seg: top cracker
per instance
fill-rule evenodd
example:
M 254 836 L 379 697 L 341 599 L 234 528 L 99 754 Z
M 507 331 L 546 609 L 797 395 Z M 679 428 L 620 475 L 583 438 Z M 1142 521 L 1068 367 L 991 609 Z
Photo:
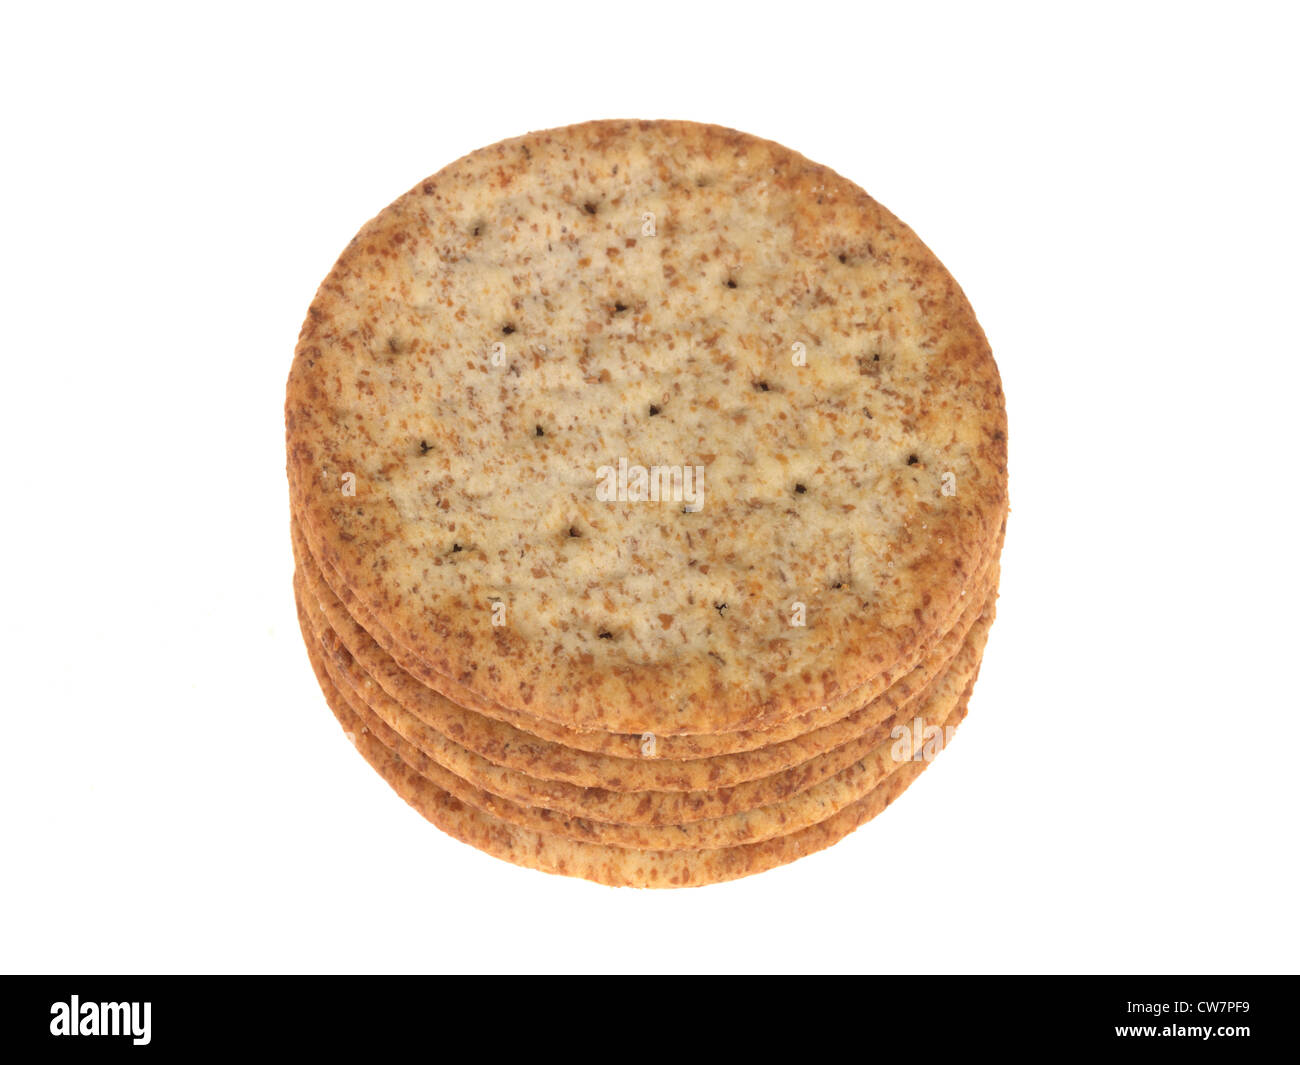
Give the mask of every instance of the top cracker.
M 776 144 L 720 127 L 673 121 L 602 121 L 530 134 L 474 152 L 414 187 L 360 230 L 318 291 L 300 335 L 286 395 L 287 447 L 293 501 L 312 551 L 366 613 L 361 623 L 401 644 L 434 688 L 444 676 L 480 698 L 574 728 L 664 734 L 732 731 L 774 723 L 847 694 L 940 633 L 994 548 L 1007 506 L 1005 414 L 999 376 L 986 340 L 960 288 L 914 233 L 848 180 Z

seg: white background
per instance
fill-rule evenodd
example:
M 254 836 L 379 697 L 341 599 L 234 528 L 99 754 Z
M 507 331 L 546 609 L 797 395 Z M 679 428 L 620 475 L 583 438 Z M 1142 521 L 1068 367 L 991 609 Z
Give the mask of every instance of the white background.
M 696 3 L 237 6 L 8 8 L 0 38 L 3 123 L 4 730 L 0 746 L 0 966 L 13 971 L 1296 971 L 1297 267 L 1295 13 L 1283 5 L 949 6 Z M 747 880 L 683 893 L 616 890 L 512 867 L 448 839 L 407 809 L 351 750 L 317 692 L 294 621 L 283 448 L 282 393 L 298 328 L 316 286 L 359 225 L 418 180 L 472 149 L 530 130 L 601 117 L 688 118 L 733 126 L 783 143 L 855 180 L 917 230 L 964 286 L 996 350 L 1009 403 L 1012 505 L 998 617 L 968 721 L 937 767 L 887 813 L 829 851 Z

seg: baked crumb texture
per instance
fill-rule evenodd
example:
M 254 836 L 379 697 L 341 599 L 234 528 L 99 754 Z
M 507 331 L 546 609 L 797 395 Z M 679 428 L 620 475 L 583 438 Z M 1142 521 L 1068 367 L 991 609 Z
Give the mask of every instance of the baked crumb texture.
M 297 597 L 306 645 L 327 701 L 360 752 L 413 807 L 452 836 L 518 864 L 617 885 L 680 887 L 737 878 L 826 847 L 881 810 L 931 762 L 965 712 L 992 620 L 1007 507 L 1006 422 L 1000 379 L 988 344 L 960 288 L 915 234 L 851 182 L 783 147 L 729 129 L 683 122 L 606 121 L 535 133 L 479 150 L 420 183 L 363 227 L 320 287 L 303 326 L 288 383 L 286 423 Z

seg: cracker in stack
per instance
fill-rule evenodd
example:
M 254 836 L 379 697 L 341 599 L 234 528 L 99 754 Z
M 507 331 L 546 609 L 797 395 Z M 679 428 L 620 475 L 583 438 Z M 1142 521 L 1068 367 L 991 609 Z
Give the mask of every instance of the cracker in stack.
M 830 845 L 882 810 L 918 776 L 966 712 L 994 612 L 1007 503 L 1005 410 L 990 348 L 957 284 L 910 230 L 849 181 L 781 146 L 727 129 L 684 122 L 603 121 L 526 135 L 475 152 L 421 183 L 366 225 L 341 256 L 309 308 L 289 378 L 286 415 L 296 594 L 308 656 L 330 708 L 365 758 L 410 805 L 451 836 L 518 864 L 619 886 L 664 887 L 706 884 L 755 873 Z

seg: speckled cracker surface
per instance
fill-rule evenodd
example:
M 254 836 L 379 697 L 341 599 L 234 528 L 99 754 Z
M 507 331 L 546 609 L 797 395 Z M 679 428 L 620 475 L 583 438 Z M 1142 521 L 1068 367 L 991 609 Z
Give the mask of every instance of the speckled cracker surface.
M 1006 430 L 1000 382 L 988 345 L 960 288 L 914 234 L 854 184 L 780 146 L 729 130 L 687 123 L 610 121 L 531 134 L 475 152 L 419 184 L 361 229 L 313 300 L 294 358 L 286 407 L 290 483 L 306 543 L 415 664 L 420 681 L 568 728 L 667 736 L 726 732 L 780 724 L 854 691 L 941 636 L 998 536 L 1006 509 Z M 656 471 L 657 499 L 644 499 L 636 470 Z

